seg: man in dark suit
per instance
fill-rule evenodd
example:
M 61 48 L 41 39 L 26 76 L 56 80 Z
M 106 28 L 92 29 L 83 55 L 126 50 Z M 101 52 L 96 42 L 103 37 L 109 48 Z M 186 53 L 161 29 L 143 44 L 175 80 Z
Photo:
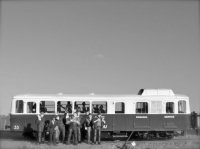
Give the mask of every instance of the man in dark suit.
M 56 139 L 55 136 L 56 138 L 56 127 L 58 127 L 57 121 L 55 120 L 56 118 L 56 116 L 52 116 L 52 120 L 50 122 L 48 130 L 48 133 L 50 133 L 50 144 L 48 145 L 52 145 L 52 139 L 53 141 L 53 145 L 56 145 L 56 141 L 55 143 Z
M 87 132 L 87 143 L 90 144 L 91 143 L 91 139 L 92 125 L 92 115 L 90 112 L 89 114 L 85 120 L 84 124 L 85 126 L 85 128 Z
M 87 135 L 86 125 L 85 124 L 87 117 L 88 119 L 89 111 L 86 111 L 85 115 L 82 115 L 81 120 L 81 122 L 80 123 L 82 128 L 81 129 L 81 137 L 83 141 L 86 137 Z
M 44 114 L 42 111 L 39 115 L 37 115 L 36 123 L 37 127 L 38 137 L 38 144 L 39 144 L 43 143 L 40 141 L 42 141 L 42 137 L 44 137 L 43 130 L 44 132 L 44 127 L 45 123 Z

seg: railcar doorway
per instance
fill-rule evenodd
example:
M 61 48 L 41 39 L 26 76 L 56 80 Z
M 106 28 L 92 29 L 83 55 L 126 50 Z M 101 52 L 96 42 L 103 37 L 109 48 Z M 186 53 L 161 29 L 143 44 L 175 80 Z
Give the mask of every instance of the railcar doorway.
M 126 116 L 124 115 L 125 111 L 125 103 L 123 102 L 116 102 L 115 105 L 115 114 L 113 118 L 113 131 L 125 131 L 126 129 L 126 122 L 125 124 L 126 120 Z
M 133 125 L 135 126 L 133 126 L 135 129 L 150 128 L 150 117 L 148 115 L 148 102 L 136 102 L 136 110 L 135 108 L 136 112 L 135 110 L 136 115 L 134 117 L 134 123 Z

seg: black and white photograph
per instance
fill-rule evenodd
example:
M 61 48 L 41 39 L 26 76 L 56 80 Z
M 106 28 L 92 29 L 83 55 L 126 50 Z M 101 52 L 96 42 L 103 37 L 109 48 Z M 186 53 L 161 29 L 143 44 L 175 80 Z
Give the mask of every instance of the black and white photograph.
M 200 149 L 200 0 L 194 0 L 0 0 L 0 149 L 7 149 Z

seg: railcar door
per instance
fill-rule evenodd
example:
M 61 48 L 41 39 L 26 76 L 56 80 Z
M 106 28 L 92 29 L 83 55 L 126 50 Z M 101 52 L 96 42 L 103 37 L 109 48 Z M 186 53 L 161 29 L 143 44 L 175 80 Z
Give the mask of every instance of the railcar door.
M 164 103 L 166 107 L 165 111 L 166 109 L 166 115 L 164 115 L 164 123 L 163 125 L 165 129 L 172 129 L 177 128 L 177 127 L 175 123 L 176 115 L 175 117 L 174 110 L 175 112 L 174 104 L 176 104 L 172 101 L 166 101 L 168 102 L 164 102 Z
M 134 122 L 133 127 L 136 129 L 150 128 L 150 117 L 148 115 L 148 102 L 142 102 L 138 101 L 135 106 L 136 112 L 135 110 L 136 115 L 134 117 Z
M 126 129 L 126 116 L 124 115 L 116 115 L 116 113 L 113 117 L 113 131 L 125 131 Z
M 115 115 L 113 117 L 113 131 L 125 131 L 126 129 L 126 116 L 124 115 L 125 113 L 125 103 L 123 102 L 116 102 L 115 105 Z

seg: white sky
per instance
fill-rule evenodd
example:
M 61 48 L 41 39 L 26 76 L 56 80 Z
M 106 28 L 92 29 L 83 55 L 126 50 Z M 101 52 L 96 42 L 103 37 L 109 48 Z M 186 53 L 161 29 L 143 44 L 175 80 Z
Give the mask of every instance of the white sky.
M 191 100 L 191 111 L 195 111 L 200 112 L 200 76 L 199 15 L 199 1 L 177 1 L 157 0 L 141 1 L 137 0 L 133 1 L 127 0 L 96 0 L 50 1 L 46 0 L 42 1 L 1 1 L 0 37 L 0 115 L 10 113 L 11 101 L 12 97 L 17 94 L 31 93 L 50 94 L 63 92 L 61 93 L 87 94 L 92 92 L 96 94 L 136 94 L 142 88 L 171 88 L 175 94 L 184 94 L 189 96 Z

